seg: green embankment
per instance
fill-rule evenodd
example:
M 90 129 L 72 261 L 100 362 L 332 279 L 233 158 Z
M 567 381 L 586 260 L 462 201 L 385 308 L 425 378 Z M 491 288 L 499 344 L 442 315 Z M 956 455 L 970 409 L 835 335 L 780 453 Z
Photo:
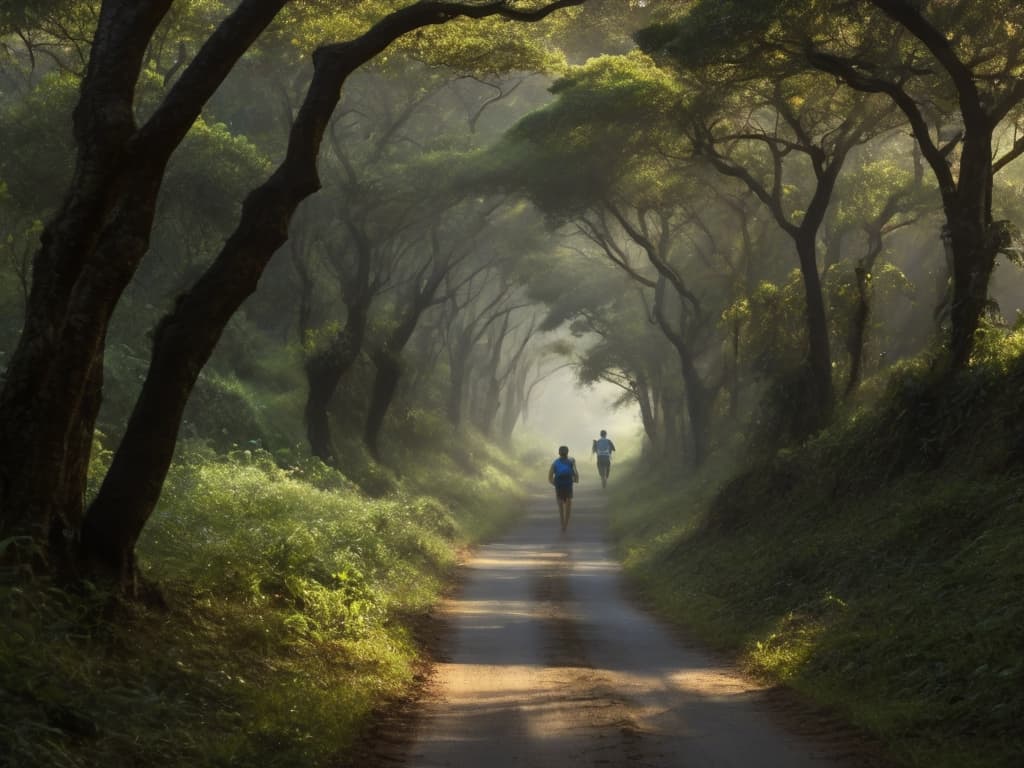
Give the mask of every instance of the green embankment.
M 746 465 L 729 478 L 719 466 L 683 483 L 636 473 L 614 492 L 614 527 L 628 574 L 659 611 L 715 648 L 734 654 L 758 677 L 788 686 L 882 739 L 900 764 L 933 768 L 1019 767 L 1024 750 L 1024 443 L 1019 417 L 1024 365 L 994 358 L 953 382 L 938 383 L 922 369 L 907 369 L 894 377 L 880 405 L 845 417 L 838 426 L 800 449 Z
M 449 439 L 447 450 L 404 451 L 401 480 L 369 465 L 360 468 L 363 485 L 388 494 L 371 498 L 340 474 L 308 459 L 286 469 L 268 452 L 256 450 L 218 454 L 198 443 L 181 447 L 160 506 L 139 544 L 140 565 L 147 579 L 159 585 L 166 607 L 111 603 L 107 594 L 76 594 L 0 573 L 0 765 L 63 768 L 101 766 L 326 766 L 352 742 L 373 706 L 408 689 L 413 677 L 416 650 L 410 627 L 439 597 L 461 547 L 507 522 L 519 507 L 520 468 L 479 439 Z

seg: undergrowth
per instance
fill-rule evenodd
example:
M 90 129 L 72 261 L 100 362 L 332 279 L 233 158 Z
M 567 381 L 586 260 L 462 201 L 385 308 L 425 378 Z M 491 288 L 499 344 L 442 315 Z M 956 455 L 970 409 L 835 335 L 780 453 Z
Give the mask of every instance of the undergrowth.
M 685 481 L 632 479 L 617 488 L 614 525 L 628 572 L 660 611 L 714 647 L 737 655 L 753 675 L 790 687 L 882 739 L 900 764 L 933 768 L 974 768 L 1019 765 L 1024 739 L 1019 725 L 1024 714 L 1024 493 L 1018 399 L 1024 372 L 1020 359 L 996 355 L 953 379 L 937 376 L 921 363 L 895 373 L 885 398 L 875 406 L 846 414 L 834 427 L 805 446 L 749 463 L 731 478 L 721 465 Z
M 122 602 L 95 590 L 72 593 L 47 584 L 11 578 L 0 580 L 0 766 L 78 768 L 89 766 L 326 766 L 350 744 L 374 707 L 407 689 L 415 672 L 416 646 L 412 627 L 438 598 L 462 546 L 495 529 L 514 514 L 519 500 L 515 464 L 480 440 L 468 438 L 454 456 L 441 450 L 430 455 L 429 471 L 418 469 L 426 457 L 408 453 L 409 469 L 400 479 L 380 468 L 387 494 L 371 498 L 347 477 L 310 458 L 287 463 L 260 449 L 218 453 L 196 441 L 182 445 L 159 504 L 138 546 L 140 568 L 147 581 L 158 585 L 163 605 Z

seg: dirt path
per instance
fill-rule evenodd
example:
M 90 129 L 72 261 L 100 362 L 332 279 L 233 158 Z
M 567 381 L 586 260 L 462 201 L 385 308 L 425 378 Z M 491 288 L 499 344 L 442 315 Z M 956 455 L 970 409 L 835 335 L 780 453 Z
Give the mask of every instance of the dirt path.
M 500 542 L 480 548 L 468 565 L 463 590 L 444 609 L 448 632 L 441 649 L 444 662 L 438 664 L 403 764 L 416 768 L 473 768 L 609 766 L 684 766 L 688 768 L 814 768 L 876 765 L 875 761 L 851 753 L 842 739 L 810 738 L 808 725 L 768 704 L 764 694 L 708 656 L 684 644 L 624 598 L 619 569 L 605 545 L 604 497 L 599 489 L 579 492 L 569 532 L 560 535 L 552 494 L 537 495 L 523 524 Z

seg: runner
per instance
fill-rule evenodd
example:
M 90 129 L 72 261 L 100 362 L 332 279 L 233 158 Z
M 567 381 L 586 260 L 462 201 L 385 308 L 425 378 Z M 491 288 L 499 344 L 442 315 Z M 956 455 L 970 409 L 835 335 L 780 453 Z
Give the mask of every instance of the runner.
M 601 430 L 599 439 L 594 440 L 592 446 L 592 452 L 597 455 L 597 466 L 603 488 L 606 487 L 608 477 L 610 473 L 611 459 L 611 454 L 616 450 L 613 442 L 607 436 L 606 430 Z
M 570 518 L 573 495 L 573 484 L 579 482 L 579 476 L 576 466 L 575 460 L 568 456 L 569 450 L 567 446 L 560 446 L 558 450 L 559 456 L 553 462 L 549 469 L 548 480 L 555 488 L 560 517 L 561 531 L 566 531 Z

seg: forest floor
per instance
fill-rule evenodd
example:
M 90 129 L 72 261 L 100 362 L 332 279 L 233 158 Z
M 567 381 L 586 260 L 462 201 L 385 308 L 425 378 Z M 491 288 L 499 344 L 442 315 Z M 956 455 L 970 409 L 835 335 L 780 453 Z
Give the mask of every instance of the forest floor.
M 361 748 L 351 755 L 362 765 L 403 765 L 421 768 L 462 765 L 511 766 L 673 765 L 848 768 L 889 765 L 875 744 L 828 715 L 798 702 L 785 691 L 765 688 L 648 615 L 631 600 L 607 545 L 606 496 L 599 490 L 578 491 L 569 532 L 560 535 L 550 492 L 535 494 L 522 524 L 499 541 L 479 548 L 465 563 L 459 588 L 421 628 L 421 638 L 434 662 L 424 668 L 417 694 L 382 711 Z

